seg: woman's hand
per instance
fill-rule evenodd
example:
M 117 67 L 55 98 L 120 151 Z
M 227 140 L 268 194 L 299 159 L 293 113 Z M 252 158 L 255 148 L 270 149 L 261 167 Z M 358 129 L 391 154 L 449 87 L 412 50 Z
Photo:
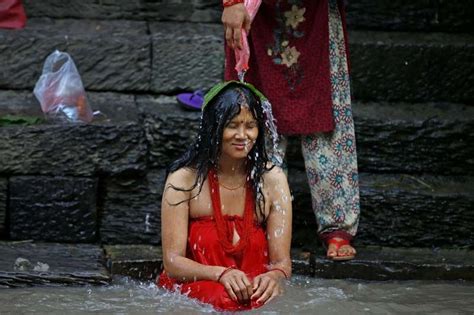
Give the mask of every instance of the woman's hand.
M 254 278 L 253 284 L 253 288 L 254 293 L 251 297 L 251 300 L 256 299 L 258 304 L 263 303 L 267 303 L 275 297 L 283 293 L 283 290 L 281 284 L 281 280 L 284 279 L 279 271 L 270 271 Z
M 224 285 L 225 288 L 229 295 L 234 301 L 238 301 L 239 303 L 246 304 L 250 303 L 250 298 L 253 292 L 251 283 L 247 277 L 245 273 L 237 269 L 232 269 L 227 271 L 220 277 L 219 282 Z
M 228 45 L 230 47 L 233 49 L 237 48 L 242 50 L 241 33 L 241 29 L 244 28 L 248 34 L 250 30 L 251 22 L 250 17 L 246 9 L 244 4 L 240 3 L 224 8 L 222 16 L 222 22 L 224 26 L 225 34 L 225 38 Z

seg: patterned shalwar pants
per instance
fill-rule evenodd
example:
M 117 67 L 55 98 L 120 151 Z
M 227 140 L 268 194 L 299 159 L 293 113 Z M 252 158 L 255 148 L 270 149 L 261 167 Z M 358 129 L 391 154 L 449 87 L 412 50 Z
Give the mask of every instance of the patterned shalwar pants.
M 330 77 L 332 90 L 333 114 L 335 121 L 335 129 L 328 133 L 318 133 L 302 136 L 301 143 L 302 152 L 311 193 L 313 210 L 315 214 L 318 227 L 318 234 L 339 231 L 344 231 L 354 236 L 357 231 L 360 209 L 356 145 L 353 119 L 351 105 L 349 76 L 346 49 L 341 17 L 335 0 L 329 0 Z M 281 134 L 278 152 L 285 154 L 287 145 L 287 138 Z

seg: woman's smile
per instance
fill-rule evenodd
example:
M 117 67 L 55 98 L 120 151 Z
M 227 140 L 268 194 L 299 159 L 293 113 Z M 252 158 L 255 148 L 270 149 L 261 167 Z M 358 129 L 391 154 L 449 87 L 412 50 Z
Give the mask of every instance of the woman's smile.
M 229 122 L 224 129 L 222 140 L 222 155 L 235 159 L 239 159 L 246 158 L 248 154 L 252 149 L 258 136 L 258 126 L 256 120 L 247 106 L 242 106 L 240 113 Z

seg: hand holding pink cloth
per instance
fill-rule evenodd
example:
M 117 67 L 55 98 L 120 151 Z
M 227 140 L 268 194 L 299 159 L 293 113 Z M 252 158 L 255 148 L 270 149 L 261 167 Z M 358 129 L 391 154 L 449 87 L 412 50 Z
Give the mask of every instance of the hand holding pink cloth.
M 242 28 L 241 33 L 242 31 L 242 49 L 234 49 L 236 64 L 235 69 L 238 74 L 240 79 L 243 79 L 243 75 L 249 68 L 248 63 L 250 55 L 250 50 L 247 37 L 247 32 Z M 260 0 L 245 0 L 245 6 L 250 17 L 251 22 L 253 21 L 262 1 Z

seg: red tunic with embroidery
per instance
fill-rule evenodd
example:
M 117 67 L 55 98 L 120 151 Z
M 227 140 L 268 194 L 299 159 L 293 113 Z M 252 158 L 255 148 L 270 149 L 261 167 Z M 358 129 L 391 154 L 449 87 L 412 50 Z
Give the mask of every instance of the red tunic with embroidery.
M 263 0 L 260 8 L 252 24 L 252 28 L 249 35 L 250 57 L 249 64 L 250 68 L 245 77 L 246 81 L 253 84 L 265 94 L 272 104 L 278 130 L 282 134 L 309 134 L 317 132 L 325 132 L 333 130 L 335 126 L 332 111 L 332 106 L 329 59 L 329 25 L 328 0 L 293 0 L 291 5 L 288 0 Z M 226 57 L 225 80 L 237 80 L 234 52 L 226 46 Z M 342 4 L 339 2 L 339 8 L 343 17 Z
M 186 257 L 202 264 L 207 265 L 228 267 L 233 266 L 246 273 L 251 282 L 257 275 L 267 272 L 268 258 L 268 244 L 264 228 L 255 222 L 254 217 L 255 201 L 251 188 L 247 186 L 245 201 L 245 208 L 243 217 L 222 215 L 220 203 L 219 186 L 215 173 L 211 171 L 208 178 L 211 194 L 214 216 L 208 216 L 190 220 L 188 235 L 187 253 Z M 158 285 L 171 290 L 178 290 L 182 293 L 206 303 L 212 304 L 218 310 L 244 310 L 262 306 L 253 301 L 247 305 L 241 304 L 231 299 L 223 285 L 219 282 L 208 280 L 202 280 L 191 282 L 180 282 L 163 272 L 158 279 Z M 236 245 L 232 244 L 234 228 L 241 238 Z

